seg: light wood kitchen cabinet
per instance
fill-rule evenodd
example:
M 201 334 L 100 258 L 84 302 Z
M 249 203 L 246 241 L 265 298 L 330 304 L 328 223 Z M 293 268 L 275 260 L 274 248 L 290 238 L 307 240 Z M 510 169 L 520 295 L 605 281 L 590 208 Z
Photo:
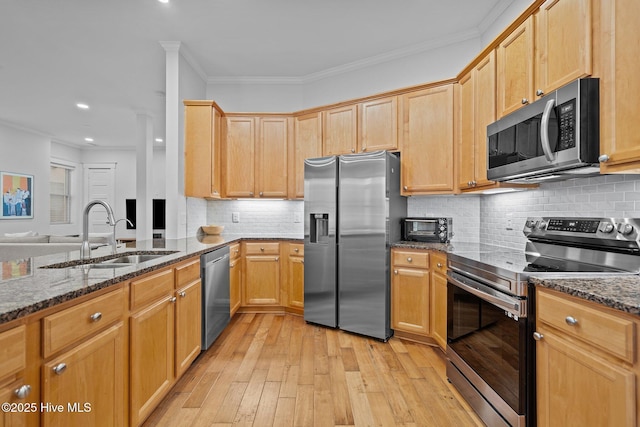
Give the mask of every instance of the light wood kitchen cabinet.
M 640 2 L 633 0 L 612 0 L 604 2 L 599 2 L 601 10 L 599 41 L 601 46 L 601 75 L 600 85 L 601 139 L 600 146 L 601 160 L 600 167 L 601 173 L 640 173 L 640 105 L 636 98 L 640 91 L 640 79 L 638 79 L 638 58 L 640 58 L 640 31 L 638 31 L 638 21 L 640 17 Z
M 63 406 L 56 411 L 42 411 L 42 422 L 44 427 L 80 425 L 103 426 L 124 426 L 124 342 L 123 323 L 120 321 L 115 325 L 83 342 L 69 351 L 58 356 L 43 364 L 42 377 L 43 384 L 42 393 L 42 402 Z
M 289 151 L 289 199 L 304 199 L 304 159 L 322 157 L 322 114 L 319 112 L 298 116 L 293 118 L 294 136 L 291 140 Z
M 357 153 L 357 105 L 353 104 L 323 111 L 323 156 Z
M 40 404 L 40 399 L 36 397 L 34 402 L 32 390 L 32 385 L 27 382 L 24 373 L 26 366 L 26 327 L 21 325 L 4 332 L 0 333 L 0 401 L 3 403 L 16 404 L 28 404 L 37 405 L 37 411 L 31 411 L 39 414 Z M 0 412 L 0 427 L 18 426 L 20 427 L 29 425 L 29 417 L 34 418 L 28 411 L 3 411 Z
M 256 125 L 254 117 L 233 116 L 225 118 L 225 131 L 223 141 L 223 159 L 224 165 L 223 169 L 224 173 L 223 177 L 225 197 L 234 198 L 248 198 L 254 196 L 255 184 L 255 141 Z
M 636 426 L 638 397 L 637 392 L 638 371 L 636 334 L 638 325 L 638 320 L 593 303 L 543 288 L 536 288 L 536 330 L 537 420 L 538 426 L 577 426 L 592 425 L 615 426 Z
M 275 306 L 280 305 L 280 244 L 272 242 L 243 242 L 245 256 L 244 261 L 243 290 L 242 294 L 243 306 Z
M 184 188 L 185 196 L 204 198 L 220 198 L 222 189 L 221 176 L 221 118 L 222 112 L 213 101 L 197 101 L 185 100 L 185 122 L 184 157 L 185 179 Z
M 381 150 L 394 151 L 398 151 L 398 110 L 397 106 L 398 96 L 392 96 L 358 104 L 358 152 L 369 152 Z
M 430 322 L 432 327 L 431 334 L 442 350 L 446 350 L 447 336 L 447 259 L 446 254 L 433 251 L 430 256 L 431 260 L 431 275 L 430 316 Z
M 303 314 L 304 304 L 304 244 L 291 243 L 289 245 L 287 267 L 287 272 L 286 285 L 287 289 L 286 293 L 287 297 L 286 304 L 287 308 L 292 309 L 298 314 Z
M 242 260 L 240 254 L 240 244 L 237 243 L 230 246 L 230 260 L 229 264 L 230 270 L 230 315 L 233 316 L 237 311 L 241 304 L 242 264 Z
M 449 194 L 454 192 L 454 167 L 456 154 L 454 150 L 454 92 L 453 83 L 401 95 L 400 104 L 402 123 L 400 145 L 402 156 L 401 181 L 402 195 L 441 194 Z
M 522 106 L 534 102 L 534 18 L 532 15 L 516 29 L 496 48 L 497 54 L 497 108 L 499 118 L 518 109 Z
M 201 340 L 202 302 L 200 272 L 200 259 L 196 258 L 175 268 L 176 289 L 175 294 L 176 299 L 175 310 L 175 375 L 177 379 L 185 372 L 201 351 Z
M 256 153 L 256 189 L 258 197 L 270 198 L 286 198 L 288 194 L 287 190 L 288 186 L 287 174 L 288 168 L 289 124 L 289 119 L 285 117 L 263 117 L 258 119 L 259 136 Z
M 169 268 L 141 279 L 131 281 L 132 307 L 144 307 L 131 314 L 130 321 L 130 407 L 131 425 L 137 426 L 153 411 L 173 384 L 174 380 L 175 340 L 175 306 L 177 299 L 174 295 L 174 278 L 173 269 Z M 146 290 L 144 299 L 142 297 L 142 289 Z M 138 296 L 134 296 L 134 288 Z
M 413 334 L 428 335 L 430 331 L 429 302 L 430 298 L 430 275 L 428 269 L 429 261 L 428 254 L 424 252 L 392 249 L 391 316 L 392 328 L 396 331 L 408 332 Z

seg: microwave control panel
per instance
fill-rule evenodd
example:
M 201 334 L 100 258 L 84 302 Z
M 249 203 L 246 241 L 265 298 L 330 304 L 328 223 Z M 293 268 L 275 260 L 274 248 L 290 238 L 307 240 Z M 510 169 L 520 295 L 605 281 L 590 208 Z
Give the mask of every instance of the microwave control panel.
M 575 132 L 576 116 L 576 107 L 575 109 L 576 100 L 573 99 L 559 106 L 558 110 L 559 130 L 560 131 L 559 138 L 559 144 L 558 151 L 576 147 L 576 136 Z

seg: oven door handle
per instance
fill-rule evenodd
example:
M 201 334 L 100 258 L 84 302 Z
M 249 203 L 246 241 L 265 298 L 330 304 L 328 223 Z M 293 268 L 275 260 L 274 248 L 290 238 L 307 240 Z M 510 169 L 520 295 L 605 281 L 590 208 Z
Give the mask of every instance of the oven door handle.
M 454 285 L 486 301 L 518 317 L 523 318 L 527 316 L 526 307 L 523 300 L 513 298 L 494 289 L 488 286 L 469 278 L 459 279 L 460 275 L 449 271 L 448 276 L 448 281 Z M 466 283 L 461 280 L 472 283 Z

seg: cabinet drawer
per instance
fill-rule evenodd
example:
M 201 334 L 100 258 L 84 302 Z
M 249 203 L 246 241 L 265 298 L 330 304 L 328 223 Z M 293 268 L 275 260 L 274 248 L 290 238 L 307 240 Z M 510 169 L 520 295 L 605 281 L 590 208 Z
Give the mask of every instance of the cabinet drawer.
M 0 334 L 0 380 L 25 368 L 25 339 L 26 329 L 24 325 L 13 328 Z
M 424 268 L 429 268 L 429 254 L 426 252 L 409 251 L 397 250 L 392 251 L 392 263 L 394 267 L 401 266 L 407 267 Z
M 175 268 L 176 279 L 175 284 L 177 288 L 184 286 L 200 278 L 200 262 L 199 258 L 194 260 L 190 261 Z
M 43 357 L 48 357 L 67 346 L 102 329 L 113 322 L 122 318 L 124 311 L 124 289 L 119 289 L 44 318 L 43 323 Z
M 435 252 L 430 254 L 432 271 L 436 271 L 443 275 L 446 275 L 447 267 L 447 258 L 445 253 L 439 252 Z
M 230 260 L 234 260 L 238 258 L 240 258 L 240 244 L 238 243 L 236 243 L 229 246 L 230 254 Z
M 619 317 L 583 303 L 567 299 L 564 297 L 538 290 L 536 303 L 538 320 L 545 323 L 604 351 L 631 363 L 634 361 L 634 345 L 635 325 L 631 320 Z
M 296 256 L 304 256 L 304 244 L 290 244 L 289 255 Z
M 263 254 L 278 255 L 279 253 L 279 243 L 275 242 L 256 242 L 252 243 L 245 243 L 245 249 L 247 255 L 259 255 Z
M 173 269 L 167 269 L 138 280 L 132 281 L 130 285 L 131 307 L 132 311 L 165 295 L 172 294 L 174 289 L 174 278 Z

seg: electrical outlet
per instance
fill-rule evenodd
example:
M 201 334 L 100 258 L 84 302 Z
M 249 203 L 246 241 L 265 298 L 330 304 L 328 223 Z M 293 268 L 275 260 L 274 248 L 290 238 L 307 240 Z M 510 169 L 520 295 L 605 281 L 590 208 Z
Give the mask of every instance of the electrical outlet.
M 232 222 L 235 223 L 239 223 L 240 221 L 240 216 L 239 212 L 232 212 Z
M 302 221 L 302 213 L 300 212 L 294 212 L 293 217 L 293 222 L 296 223 L 301 223 Z
M 507 218 L 507 227 L 506 225 L 507 230 L 511 230 L 513 229 L 513 225 L 512 220 L 511 218 Z

